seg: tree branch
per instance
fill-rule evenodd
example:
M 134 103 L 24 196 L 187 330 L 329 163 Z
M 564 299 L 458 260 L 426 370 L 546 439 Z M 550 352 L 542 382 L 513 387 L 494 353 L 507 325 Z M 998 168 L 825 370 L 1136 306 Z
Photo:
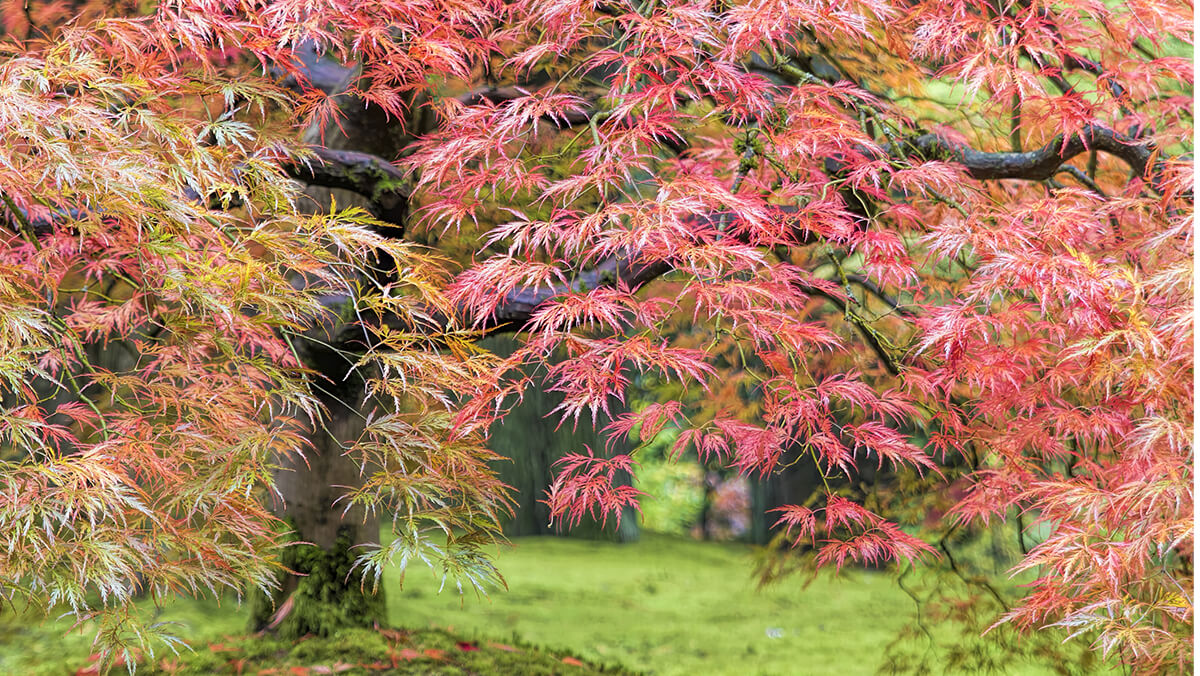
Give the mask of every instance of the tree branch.
M 370 201 L 372 214 L 380 220 L 403 228 L 408 211 L 408 203 L 411 192 L 406 175 L 390 163 L 377 156 L 362 152 L 315 147 L 313 150 L 319 162 L 299 162 L 289 165 L 287 169 L 292 177 L 309 184 L 329 188 L 339 188 L 358 193 Z
M 1121 158 L 1138 176 L 1145 177 L 1155 152 L 1151 143 L 1142 143 L 1110 129 L 1097 125 L 1089 125 L 1065 140 L 1060 136 L 1039 149 L 1026 152 L 983 152 L 934 134 L 925 134 L 908 140 L 904 153 L 928 160 L 947 160 L 963 165 L 971 177 L 980 180 L 1009 179 L 1044 180 L 1051 178 L 1065 162 L 1093 148 Z

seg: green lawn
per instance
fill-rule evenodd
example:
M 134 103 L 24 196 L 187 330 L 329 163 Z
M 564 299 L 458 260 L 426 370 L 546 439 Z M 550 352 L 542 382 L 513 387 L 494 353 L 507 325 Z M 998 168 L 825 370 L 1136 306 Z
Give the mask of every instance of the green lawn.
M 645 533 L 641 542 L 627 545 L 558 538 L 520 538 L 500 553 L 498 564 L 510 588 L 479 600 L 472 594 L 460 597 L 450 589 L 437 594 L 438 581 L 428 568 L 410 568 L 403 591 L 398 588 L 398 571 L 391 571 L 386 578 L 391 623 L 400 627 L 441 627 L 467 638 L 558 648 L 599 663 L 616 663 L 652 674 L 833 675 L 873 674 L 888 643 L 910 618 L 914 605 L 888 573 L 846 572 L 838 579 L 824 574 L 805 589 L 798 579 L 758 592 L 750 577 L 749 548 L 744 545 L 707 543 Z M 63 636 L 67 623 L 44 623 L 0 612 L 0 674 L 70 674 L 87 662 L 88 639 L 75 633 Z M 159 619 L 182 621 L 178 634 L 197 644 L 243 631 L 246 612 L 234 603 L 179 601 L 162 610 Z M 1028 668 L 1001 673 L 1046 674 L 1054 672 Z
M 857 573 L 837 581 L 823 577 L 804 591 L 798 581 L 759 592 L 751 581 L 747 546 L 709 543 L 644 534 L 641 542 L 623 545 L 556 538 L 518 538 L 498 562 L 510 588 L 482 600 L 435 594 L 434 576 L 427 569 L 410 573 L 403 593 L 389 592 L 389 610 L 393 622 L 408 626 L 451 626 L 459 633 L 518 638 L 536 644 L 563 646 L 596 660 L 617 660 L 631 668 L 659 674 L 844 675 L 873 673 L 883 649 L 910 614 L 914 605 L 887 574 Z

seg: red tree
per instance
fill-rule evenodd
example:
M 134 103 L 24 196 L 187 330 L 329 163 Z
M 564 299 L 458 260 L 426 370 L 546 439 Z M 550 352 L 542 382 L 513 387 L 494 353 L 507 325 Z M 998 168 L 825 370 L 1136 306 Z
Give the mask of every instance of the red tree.
M 362 356 L 326 375 L 353 376 L 376 398 L 364 420 L 316 439 L 317 455 L 357 465 L 344 499 L 363 518 L 382 508 L 396 512 L 396 545 L 362 557 L 367 569 L 430 554 L 471 582 L 492 575 L 476 544 L 494 531 L 506 500 L 478 441 L 529 386 L 561 392 L 566 424 L 588 424 L 626 394 L 637 372 L 704 393 L 738 385 L 754 405 L 713 408 L 689 393 L 618 418 L 610 430 L 648 441 L 665 423 L 683 428 L 678 445 L 748 474 L 772 474 L 790 449 L 812 457 L 828 489 L 779 513 L 792 544 L 814 544 L 817 564 L 913 562 L 936 551 L 882 509 L 887 493 L 862 500 L 845 478 L 872 464 L 955 502 L 925 536 L 1012 519 L 1043 535 L 1016 569 L 1037 571 L 1037 583 L 998 621 L 1086 635 L 1140 670 L 1177 669 L 1191 662 L 1192 187 L 1191 27 L 1185 3 L 915 1 L 603 2 L 174 0 L 144 18 L 58 23 L 55 4 L 31 14 L 8 2 L 0 179 L 11 224 L 4 252 L 5 442 L 27 456 L 4 466 L 5 588 L 94 612 L 85 592 L 100 590 L 104 608 L 122 608 L 139 584 L 167 591 L 268 581 L 272 521 L 254 487 L 271 486 L 272 458 L 302 451 L 298 427 L 321 406 L 362 405 L 357 390 L 316 397 L 288 341 L 303 337 Z M 635 458 L 582 451 L 567 458 L 548 500 L 556 519 L 615 516 L 639 496 L 612 479 Z M 393 231 L 360 213 L 301 218 L 287 176 L 357 191 Z M 400 237 L 474 242 L 475 258 L 443 283 L 436 262 Z M 525 346 L 503 361 L 473 352 L 466 329 L 522 331 Z M 87 346 L 113 338 L 135 346 L 128 364 L 100 369 L 85 358 Z M 313 130 L 306 150 L 293 141 L 297 124 Z M 427 539 L 431 527 L 451 538 L 446 550 Z

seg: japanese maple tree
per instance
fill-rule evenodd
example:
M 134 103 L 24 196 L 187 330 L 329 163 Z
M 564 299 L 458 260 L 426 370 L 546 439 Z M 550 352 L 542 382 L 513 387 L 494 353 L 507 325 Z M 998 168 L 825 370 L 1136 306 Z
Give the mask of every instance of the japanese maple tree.
M 1192 84 L 1190 7 L 1184 2 L 805 1 L 222 1 L 172 0 L 139 17 L 93 2 L 76 18 L 60 4 L 7 3 L 0 97 L 0 183 L 9 225 L 3 250 L 4 444 L 20 454 L 3 466 L 3 590 L 107 618 L 106 639 L 118 646 L 135 589 L 172 593 L 271 583 L 275 521 L 265 501 L 281 458 L 299 458 L 324 405 L 367 412 L 337 450 L 359 471 L 337 508 L 395 513 L 395 543 L 360 556 L 361 569 L 426 557 L 471 583 L 495 577 L 478 544 L 495 535 L 508 498 L 487 467 L 486 431 L 531 386 L 560 392 L 562 424 L 591 425 L 645 373 L 676 388 L 676 395 L 617 418 L 608 431 L 647 443 L 668 424 L 681 430 L 675 448 L 748 474 L 770 475 L 788 452 L 811 456 L 826 481 L 809 500 L 777 511 L 787 546 L 810 550 L 817 565 L 912 565 L 937 558 L 950 532 L 1014 520 L 1035 542 L 1013 572 L 1033 571 L 1037 580 L 995 622 L 1025 630 L 1053 626 L 1144 672 L 1181 669 L 1192 662 Z M 596 448 L 568 455 L 547 500 L 556 521 L 616 518 L 641 496 L 614 479 L 637 459 Z M 364 374 L 363 390 L 341 398 L 301 365 L 299 340 L 354 356 L 336 375 Z M 290 178 L 361 194 L 371 210 L 305 216 Z M 524 346 L 503 360 L 472 350 L 470 340 L 485 331 L 521 332 Z M 863 495 L 854 480 L 869 465 L 916 490 Z M 88 347 L 119 340 L 133 351 L 119 368 L 92 364 Z M 470 259 L 440 260 L 406 240 L 467 242 Z

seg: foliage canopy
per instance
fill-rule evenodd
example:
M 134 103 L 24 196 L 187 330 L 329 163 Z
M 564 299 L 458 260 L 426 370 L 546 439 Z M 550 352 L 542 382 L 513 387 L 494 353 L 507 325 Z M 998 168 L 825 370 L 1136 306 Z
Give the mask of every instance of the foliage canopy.
M 320 341 L 357 354 L 374 396 L 393 402 L 346 452 L 364 466 L 364 484 L 348 488 L 346 503 L 395 513 L 397 540 L 361 559 L 367 572 L 392 559 L 437 561 L 455 579 L 481 585 L 498 578 L 479 547 L 495 534 L 509 497 L 486 466 L 485 431 L 530 386 L 562 392 L 564 424 L 588 424 L 648 378 L 673 395 L 618 418 L 609 431 L 648 443 L 667 424 L 681 429 L 674 447 L 749 474 L 771 474 L 789 451 L 810 455 L 827 478 L 825 490 L 778 513 L 791 547 L 811 548 L 817 565 L 910 563 L 933 558 L 950 533 L 1012 518 L 1041 536 L 1015 570 L 1037 573 L 1025 596 L 998 620 L 1026 630 L 1054 625 L 1147 672 L 1191 664 L 1192 434 L 1192 83 L 1190 6 L 1183 2 L 928 0 L 584 0 L 168 0 L 140 13 L 129 3 L 27 3 L 6 1 L 0 67 L 0 178 L 5 220 L 0 267 L 0 565 L 2 593 L 101 617 L 105 646 L 128 647 L 151 630 L 127 609 L 135 591 L 171 594 L 268 584 L 278 545 L 268 499 L 278 457 L 305 452 L 305 430 L 320 422 L 319 380 L 299 363 L 295 341 Z M 614 478 L 637 457 L 584 448 L 566 458 L 547 500 L 557 521 L 616 517 L 640 495 Z M 335 133 L 353 107 L 378 108 L 414 136 L 393 158 L 299 144 L 300 127 Z M 306 215 L 294 180 L 356 190 L 379 208 Z M 472 337 L 485 330 L 523 331 L 524 347 L 503 360 L 472 349 Z M 441 259 L 403 238 L 469 243 L 470 261 Z M 855 480 L 866 465 L 891 477 L 876 493 Z M 354 66 L 336 83 L 322 80 L 321 61 Z M 116 367 L 95 360 L 106 344 L 129 352 Z M 381 208 L 399 199 L 418 207 L 407 220 Z

